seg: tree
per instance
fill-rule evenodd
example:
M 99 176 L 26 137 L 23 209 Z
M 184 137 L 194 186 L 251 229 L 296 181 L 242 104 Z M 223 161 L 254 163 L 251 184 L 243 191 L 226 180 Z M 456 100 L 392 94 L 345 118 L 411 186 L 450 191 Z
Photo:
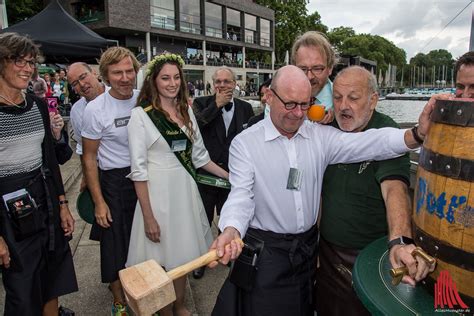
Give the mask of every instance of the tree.
M 410 59 L 411 84 L 416 85 L 422 83 L 432 86 L 439 86 L 438 80 L 444 80 L 449 84 L 453 78 L 453 72 L 452 72 L 454 61 L 451 53 L 444 49 L 430 51 L 428 54 L 419 53 Z
M 43 9 L 44 5 L 43 0 L 6 0 L 6 7 L 9 25 L 10 26 L 22 21 L 35 15 Z
M 342 26 L 334 28 L 332 30 L 327 33 L 328 38 L 330 42 L 335 48 L 338 51 L 340 51 L 343 42 L 348 38 L 352 37 L 356 35 L 355 32 L 352 27 L 347 27 Z
M 389 65 L 394 65 L 400 68 L 406 63 L 406 54 L 404 50 L 399 48 L 390 41 L 381 36 L 368 34 L 358 34 L 345 39 L 340 46 L 340 54 L 345 55 L 360 56 L 377 62 L 377 70 L 382 72 L 382 75 L 385 80 L 385 75 Z
M 327 27 L 322 24 L 320 15 L 316 12 L 309 15 L 306 8 L 307 0 L 301 0 L 284 1 L 278 0 L 256 0 L 256 3 L 265 6 L 274 10 L 275 14 L 275 54 L 278 61 L 283 61 L 286 51 L 291 51 L 291 47 L 297 36 L 309 30 L 327 31 Z

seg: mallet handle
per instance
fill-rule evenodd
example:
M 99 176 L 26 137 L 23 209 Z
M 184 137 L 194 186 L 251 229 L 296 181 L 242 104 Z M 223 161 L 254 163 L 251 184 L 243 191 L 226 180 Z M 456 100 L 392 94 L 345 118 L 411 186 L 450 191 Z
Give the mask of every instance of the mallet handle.
M 201 267 L 205 266 L 214 261 L 220 260 L 217 254 L 217 250 L 214 249 L 203 255 L 185 264 L 175 268 L 167 272 L 167 274 L 173 281 Z M 241 239 L 235 239 L 235 241 L 239 242 L 243 247 L 244 244 Z

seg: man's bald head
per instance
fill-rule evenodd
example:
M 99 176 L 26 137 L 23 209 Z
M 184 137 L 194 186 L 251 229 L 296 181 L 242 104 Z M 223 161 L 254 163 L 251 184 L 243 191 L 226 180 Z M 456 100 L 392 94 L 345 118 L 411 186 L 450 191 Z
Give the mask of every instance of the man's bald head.
M 311 97 L 311 86 L 308 79 L 302 70 L 297 67 L 292 65 L 288 65 L 279 69 L 275 74 L 272 80 L 271 88 L 268 90 L 267 101 L 271 109 L 270 114 L 271 119 L 276 129 L 284 136 L 289 138 L 293 137 L 303 123 L 305 118 L 306 110 L 301 109 L 301 104 L 309 105 Z M 291 103 L 297 103 L 298 105 L 291 109 Z
M 88 101 L 95 99 L 99 95 L 104 92 L 104 87 L 99 81 L 96 74 L 93 72 L 91 67 L 85 63 L 81 62 L 77 62 L 70 65 L 68 69 L 67 79 L 69 83 L 78 94 L 83 97 Z
M 304 92 L 308 86 L 311 90 L 311 86 L 308 79 L 304 73 L 301 69 L 293 65 L 288 65 L 279 69 L 275 74 L 272 80 L 271 87 L 276 90 L 281 85 L 286 88 L 293 89 L 300 89 L 301 93 L 305 93 Z

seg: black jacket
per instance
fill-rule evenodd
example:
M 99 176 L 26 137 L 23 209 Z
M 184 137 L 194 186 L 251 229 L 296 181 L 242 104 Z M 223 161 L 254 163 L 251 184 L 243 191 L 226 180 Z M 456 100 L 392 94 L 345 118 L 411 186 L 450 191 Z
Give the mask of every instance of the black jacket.
M 194 112 L 203 138 L 205 146 L 209 153 L 211 160 L 226 170 L 228 170 L 229 147 L 234 137 L 244 129 L 248 121 L 254 114 L 252 107 L 249 103 L 239 99 L 234 98 L 234 114 L 226 137 L 225 125 L 222 115 L 222 108 L 217 108 L 215 95 L 210 96 L 200 97 L 194 100 L 193 107 Z

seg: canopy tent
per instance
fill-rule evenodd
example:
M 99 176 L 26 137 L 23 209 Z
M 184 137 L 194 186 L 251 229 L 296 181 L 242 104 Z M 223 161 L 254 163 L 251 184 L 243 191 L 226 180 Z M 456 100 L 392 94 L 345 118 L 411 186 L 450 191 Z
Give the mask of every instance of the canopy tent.
M 1 32 L 15 32 L 23 35 L 27 35 L 37 43 L 41 45 L 41 50 L 47 61 L 63 62 L 82 61 L 90 60 L 99 57 L 101 53 L 108 46 L 112 46 L 117 45 L 115 41 L 105 39 L 76 20 L 64 10 L 57 0 L 53 0 L 46 8 L 36 15 L 29 19 L 2 30 Z

